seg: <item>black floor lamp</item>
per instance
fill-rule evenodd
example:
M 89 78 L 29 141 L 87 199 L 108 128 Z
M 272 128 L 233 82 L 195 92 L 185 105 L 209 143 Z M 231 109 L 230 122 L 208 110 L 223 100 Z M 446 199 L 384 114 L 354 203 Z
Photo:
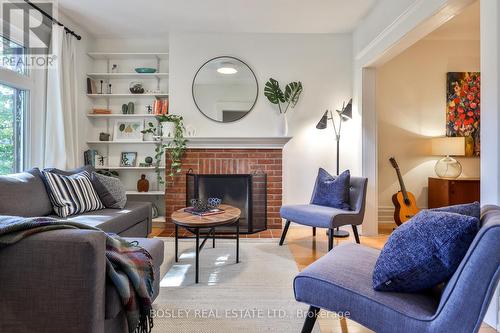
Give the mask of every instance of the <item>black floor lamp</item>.
M 328 120 L 331 120 L 334 130 L 336 143 L 337 147 L 336 152 L 337 156 L 336 163 L 336 172 L 339 176 L 340 148 L 341 130 L 343 121 L 348 121 L 346 120 L 352 119 L 352 99 L 350 99 L 346 106 L 344 102 L 341 110 L 334 111 L 338 114 L 339 121 L 337 126 L 332 111 L 327 110 L 316 126 L 317 129 L 326 129 L 328 125 Z M 337 228 L 332 235 L 335 237 L 349 237 L 349 232 Z

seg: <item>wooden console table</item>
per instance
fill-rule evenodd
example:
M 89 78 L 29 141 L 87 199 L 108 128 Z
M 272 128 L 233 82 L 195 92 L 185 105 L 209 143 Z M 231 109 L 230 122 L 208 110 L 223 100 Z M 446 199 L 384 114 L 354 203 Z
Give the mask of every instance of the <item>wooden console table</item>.
M 433 177 L 428 177 L 428 208 L 434 208 L 465 203 L 469 203 L 480 200 L 480 182 L 479 178 L 466 178 L 448 179 Z

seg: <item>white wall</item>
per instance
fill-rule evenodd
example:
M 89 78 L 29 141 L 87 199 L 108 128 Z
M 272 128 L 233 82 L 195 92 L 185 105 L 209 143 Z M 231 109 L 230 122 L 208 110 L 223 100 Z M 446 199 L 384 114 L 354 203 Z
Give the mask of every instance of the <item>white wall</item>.
M 280 34 L 213 34 L 171 33 L 170 38 L 170 75 L 171 112 L 183 115 L 186 125 L 195 126 L 198 136 L 280 136 L 281 121 L 277 109 L 270 104 L 263 94 L 264 84 L 271 76 L 283 84 L 298 80 L 302 81 L 304 88 L 301 98 L 296 108 L 289 110 L 290 134 L 293 138 L 286 146 L 284 152 L 284 203 L 303 203 L 309 201 L 317 169 L 321 166 L 335 173 L 335 145 L 332 129 L 321 131 L 314 129 L 326 108 L 339 108 L 343 102 L 351 98 L 351 88 L 352 48 L 350 35 Z M 206 60 L 223 55 L 233 56 L 239 58 L 248 64 L 256 74 L 259 85 L 259 94 L 257 104 L 251 113 L 241 120 L 227 124 L 216 123 L 205 118 L 197 109 L 192 99 L 191 86 L 195 72 Z M 351 143 L 346 139 L 343 146 L 342 157 L 342 168 L 351 168 Z M 345 127 L 345 138 L 349 138 L 350 124 Z
M 377 69 L 377 104 L 378 126 L 378 143 L 379 207 L 392 207 L 391 196 L 400 189 L 395 172 L 388 160 L 390 156 L 395 156 L 401 169 L 407 190 L 416 195 L 418 207 L 427 208 L 428 177 L 435 176 L 434 166 L 439 157 L 431 156 L 430 137 L 445 136 L 446 82 L 446 72 L 480 71 L 479 40 L 441 40 L 425 39 L 418 42 L 399 55 Z M 479 158 L 458 158 L 463 167 L 463 177 L 480 177 Z

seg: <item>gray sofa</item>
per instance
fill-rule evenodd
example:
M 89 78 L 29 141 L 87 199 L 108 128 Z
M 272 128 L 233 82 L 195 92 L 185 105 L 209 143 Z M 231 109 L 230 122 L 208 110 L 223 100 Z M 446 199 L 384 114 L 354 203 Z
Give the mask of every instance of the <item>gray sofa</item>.
M 115 288 L 106 278 L 105 251 L 105 237 L 101 232 L 90 230 L 57 230 L 34 235 L 0 251 L 0 332 L 128 332 L 126 318 L 122 308 L 120 298 Z M 144 238 L 151 232 L 151 204 L 142 202 L 128 202 L 124 209 L 104 209 L 67 218 L 125 237 L 132 237 L 152 255 L 155 275 L 154 290 L 155 299 L 159 292 L 160 266 L 163 262 L 164 250 L 163 241 Z M 27 216 L 51 216 L 53 212 L 45 187 L 38 170 L 34 169 L 24 173 L 0 177 L 0 215 Z

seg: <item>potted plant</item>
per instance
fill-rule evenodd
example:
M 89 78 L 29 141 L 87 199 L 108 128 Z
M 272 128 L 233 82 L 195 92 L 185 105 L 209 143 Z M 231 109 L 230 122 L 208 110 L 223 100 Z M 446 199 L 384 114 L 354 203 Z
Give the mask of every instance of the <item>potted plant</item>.
M 183 117 L 176 115 L 160 115 L 156 116 L 157 123 L 149 122 L 146 125 L 146 129 L 141 132 L 144 134 L 151 134 L 159 141 L 155 149 L 155 170 L 157 174 L 159 183 L 162 184 L 164 183 L 160 168 L 161 161 L 166 150 L 168 151 L 170 160 L 170 167 L 169 176 L 173 176 L 177 173 L 181 172 L 182 161 L 182 157 L 186 149 L 186 144 L 187 140 L 184 137 L 184 132 Z M 173 129 L 167 128 L 169 134 L 165 136 L 164 128 L 164 124 L 171 124 Z M 164 141 L 163 138 L 170 138 Z
M 279 111 L 282 116 L 283 124 L 282 134 L 285 136 L 288 134 L 288 123 L 286 114 L 289 108 L 290 107 L 294 108 L 298 102 L 300 96 L 303 90 L 302 84 L 300 81 L 296 82 L 292 82 L 286 85 L 284 93 L 282 90 L 277 80 L 270 78 L 266 84 L 265 83 L 264 94 L 271 103 L 277 105 Z

